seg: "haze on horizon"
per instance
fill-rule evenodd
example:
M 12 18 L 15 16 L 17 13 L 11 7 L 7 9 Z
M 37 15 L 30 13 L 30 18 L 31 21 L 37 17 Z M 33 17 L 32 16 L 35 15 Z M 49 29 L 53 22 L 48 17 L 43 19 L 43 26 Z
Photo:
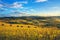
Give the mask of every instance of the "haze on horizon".
M 0 0 L 0 17 L 5 17 L 14 16 L 18 17 L 17 16 L 19 17 L 20 16 L 60 16 L 60 0 Z

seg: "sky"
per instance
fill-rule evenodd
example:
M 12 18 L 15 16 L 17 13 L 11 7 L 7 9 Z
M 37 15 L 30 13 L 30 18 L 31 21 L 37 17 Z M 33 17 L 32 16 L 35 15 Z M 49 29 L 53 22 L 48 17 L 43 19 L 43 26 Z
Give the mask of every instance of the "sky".
M 0 0 L 0 17 L 4 17 L 17 16 L 15 17 L 24 16 L 60 16 L 60 0 Z

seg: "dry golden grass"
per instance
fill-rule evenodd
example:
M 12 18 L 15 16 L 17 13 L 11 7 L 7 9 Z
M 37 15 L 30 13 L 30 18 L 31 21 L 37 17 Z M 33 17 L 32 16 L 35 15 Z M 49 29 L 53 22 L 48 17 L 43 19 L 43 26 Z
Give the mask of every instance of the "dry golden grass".
M 52 28 L 45 28 L 37 27 L 32 25 L 28 25 L 18 24 L 9 24 L 2 22 L 0 22 L 0 40 L 6 40 L 4 39 L 9 40 L 60 40 L 60 30 L 59 29 L 54 27 Z M 2 25 L 3 24 L 5 25 Z

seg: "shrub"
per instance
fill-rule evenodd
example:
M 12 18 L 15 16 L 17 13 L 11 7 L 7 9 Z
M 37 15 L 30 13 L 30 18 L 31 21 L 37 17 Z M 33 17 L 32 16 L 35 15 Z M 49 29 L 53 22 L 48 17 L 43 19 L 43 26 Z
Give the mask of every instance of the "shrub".
M 30 26 L 27 27 L 30 28 Z
M 1 25 L 4 26 L 4 24 Z
M 22 25 L 21 27 L 23 27 Z
M 60 24 L 57 24 L 57 28 L 60 28 Z
M 17 27 L 19 27 L 18 24 Z
M 36 28 L 38 27 L 33 27 Z
M 12 26 L 11 23 L 10 26 Z

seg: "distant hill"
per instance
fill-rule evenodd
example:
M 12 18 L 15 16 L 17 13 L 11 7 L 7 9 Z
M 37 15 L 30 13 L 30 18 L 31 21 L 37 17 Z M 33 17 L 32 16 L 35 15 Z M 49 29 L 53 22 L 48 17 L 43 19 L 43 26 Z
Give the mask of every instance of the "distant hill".
M 47 19 L 52 18 L 60 18 L 60 16 L 49 16 L 45 17 L 41 16 L 22 16 L 20 17 L 0 17 L 0 19 L 6 19 L 7 18 L 12 19 L 16 19 L 17 18 L 17 19 L 21 18 L 22 19 L 27 18 L 38 19 L 44 19 L 49 18 Z
M 59 27 L 60 29 L 60 16 L 54 16 L 48 17 L 36 16 L 23 16 L 19 17 L 0 17 L 0 21 L 1 20 L 6 23 L 13 24 L 23 24 L 30 25 L 34 25 L 39 27 L 43 26 L 41 27 Z

